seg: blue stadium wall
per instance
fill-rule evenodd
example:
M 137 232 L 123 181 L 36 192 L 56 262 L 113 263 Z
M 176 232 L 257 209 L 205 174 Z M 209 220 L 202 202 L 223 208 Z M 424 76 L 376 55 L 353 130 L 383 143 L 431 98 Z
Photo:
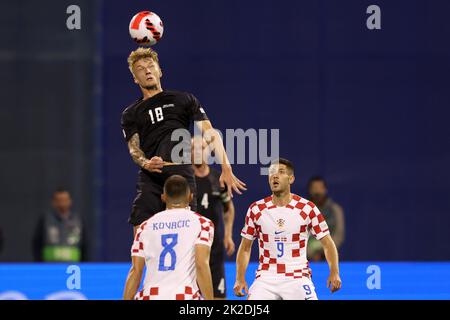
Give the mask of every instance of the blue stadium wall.
M 103 40 L 102 45 L 103 67 L 103 142 L 102 177 L 103 181 L 101 231 L 102 249 L 100 258 L 109 261 L 128 260 L 131 241 L 131 228 L 127 223 L 134 192 L 137 169 L 129 157 L 120 128 L 120 116 L 124 107 L 139 97 L 140 92 L 133 82 L 126 63 L 127 54 L 136 47 L 129 38 L 127 28 L 130 17 L 140 10 L 147 9 L 157 12 L 163 19 L 165 26 L 164 37 L 155 48 L 160 54 L 164 88 L 193 92 L 203 104 L 208 115 L 216 128 L 280 128 L 281 155 L 293 161 L 296 166 L 296 180 L 292 191 L 304 196 L 306 180 L 312 175 L 321 174 L 327 178 L 331 196 L 345 208 L 347 233 L 341 256 L 346 260 L 449 260 L 450 191 L 450 138 L 449 119 L 450 51 L 448 15 L 450 5 L 449 1 L 325 1 L 203 1 L 109 2 L 103 6 Z M 248 191 L 242 196 L 235 196 L 236 214 L 234 238 L 237 243 L 247 207 L 252 202 L 269 194 L 266 177 L 259 175 L 260 165 L 234 165 L 235 174 L 248 184 Z M 369 31 L 366 27 L 366 9 L 372 3 L 381 7 L 382 30 Z
M 38 217 L 48 208 L 49 197 L 55 188 L 65 184 L 72 192 L 75 208 L 87 221 L 90 238 L 91 261 L 128 261 L 132 232 L 127 220 L 135 193 L 137 168 L 130 159 L 120 128 L 121 111 L 141 95 L 128 70 L 126 57 L 136 46 L 128 35 L 128 22 L 136 12 L 146 9 L 157 12 L 163 19 L 165 27 L 163 39 L 154 47 L 160 54 L 164 88 L 189 91 L 198 97 L 215 126 L 220 129 L 280 129 L 280 154 L 296 164 L 296 180 L 292 191 L 305 196 L 305 184 L 310 175 L 321 174 L 327 178 L 331 196 L 344 207 L 346 216 L 346 240 L 341 250 L 342 260 L 365 261 L 450 260 L 450 234 L 447 229 L 450 224 L 450 93 L 450 25 L 448 21 L 450 2 L 446 0 L 424 1 L 368 1 L 362 0 L 268 1 L 202 0 L 126 1 L 78 0 L 82 15 L 82 29 L 69 31 L 66 26 L 66 9 L 74 1 L 1 1 L 0 12 L 8 12 L 0 22 L 2 41 L 0 45 L 1 127 L 0 224 L 4 238 L 0 261 L 30 261 L 33 230 Z M 244 195 L 235 197 L 236 215 L 234 238 L 238 245 L 245 212 L 250 203 L 269 194 L 266 177 L 260 175 L 260 165 L 235 165 L 235 174 L 249 185 Z M 373 3 L 381 7 L 381 30 L 366 29 L 367 7 Z M 26 19 L 30 12 L 39 19 L 39 29 L 33 19 Z

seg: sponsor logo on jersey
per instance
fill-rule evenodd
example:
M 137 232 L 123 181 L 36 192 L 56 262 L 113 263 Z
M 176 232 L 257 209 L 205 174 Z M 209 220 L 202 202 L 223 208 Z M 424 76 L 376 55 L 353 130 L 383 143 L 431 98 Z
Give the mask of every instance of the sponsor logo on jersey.
M 278 227 L 283 228 L 285 223 L 285 220 L 283 219 L 278 219 L 276 222 L 278 226 Z
M 162 108 L 166 108 L 175 107 L 175 105 L 173 104 L 166 104 L 162 106 Z

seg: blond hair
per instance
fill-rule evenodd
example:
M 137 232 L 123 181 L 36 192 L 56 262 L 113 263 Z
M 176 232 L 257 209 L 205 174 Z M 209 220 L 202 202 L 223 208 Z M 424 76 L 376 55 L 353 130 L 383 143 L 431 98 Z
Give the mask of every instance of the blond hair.
M 132 67 L 137 61 L 146 58 L 150 58 L 154 61 L 159 64 L 158 53 L 150 48 L 146 48 L 140 47 L 139 48 L 131 52 L 127 59 L 130 71 L 133 73 Z

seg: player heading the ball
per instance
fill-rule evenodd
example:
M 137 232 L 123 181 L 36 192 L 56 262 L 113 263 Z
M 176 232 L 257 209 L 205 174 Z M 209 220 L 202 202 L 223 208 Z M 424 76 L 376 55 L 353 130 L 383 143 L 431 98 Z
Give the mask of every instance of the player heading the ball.
M 124 110 L 122 114 L 121 124 L 125 139 L 128 144 L 130 154 L 135 163 L 141 168 L 138 175 L 137 188 L 137 194 L 133 202 L 129 221 L 135 228 L 154 214 L 165 209 L 160 197 L 164 183 L 169 176 L 176 174 L 185 177 L 196 199 L 196 188 L 194 171 L 190 163 L 185 164 L 175 163 L 177 159 L 172 159 L 172 152 L 180 141 L 172 141 L 172 133 L 179 129 L 188 130 L 192 124 L 196 124 L 204 135 L 206 131 L 212 134 L 212 144 L 216 153 L 216 158 L 220 160 L 221 168 L 220 183 L 222 187 L 227 186 L 228 193 L 231 197 L 233 191 L 240 194 L 241 190 L 245 190 L 245 184 L 234 175 L 219 133 L 213 127 L 199 101 L 191 93 L 163 90 L 161 83 L 162 72 L 159 63 L 158 54 L 150 48 L 139 48 L 129 54 L 128 63 L 135 83 L 139 86 L 143 96 Z M 196 210 L 196 201 L 190 203 L 191 209 Z M 190 150 L 190 139 L 186 148 Z

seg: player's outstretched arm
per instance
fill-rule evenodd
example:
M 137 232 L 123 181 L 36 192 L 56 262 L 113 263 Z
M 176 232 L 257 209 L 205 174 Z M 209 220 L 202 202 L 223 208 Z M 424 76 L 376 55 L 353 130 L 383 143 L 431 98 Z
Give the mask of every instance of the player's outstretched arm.
M 158 157 L 152 157 L 150 160 L 146 158 L 145 153 L 141 150 L 140 145 L 140 139 L 138 133 L 136 133 L 129 139 L 128 144 L 129 152 L 134 162 L 139 166 L 151 172 L 162 173 L 161 169 L 164 164 L 162 158 Z
M 211 273 L 209 264 L 210 256 L 210 247 L 206 245 L 198 244 L 195 247 L 195 260 L 197 280 L 200 290 L 205 300 L 213 300 L 214 296 Z
M 141 257 L 136 256 L 132 256 L 132 266 L 128 274 L 125 286 L 123 297 L 124 300 L 133 300 L 136 294 L 140 284 L 142 277 L 143 271 L 145 264 L 145 259 Z
M 320 240 L 324 250 L 325 256 L 329 266 L 330 272 L 329 277 L 327 281 L 327 286 L 330 290 L 332 292 L 338 291 L 341 288 L 342 282 L 339 275 L 339 262 L 338 253 L 335 244 L 330 235 L 327 235 Z
M 233 174 L 231 166 L 223 144 L 222 138 L 219 134 L 213 127 L 209 120 L 203 120 L 196 123 L 200 128 L 204 137 L 211 146 L 212 143 L 212 149 L 214 151 L 216 158 L 220 160 L 222 171 L 220 178 L 220 182 L 221 186 L 227 185 L 228 189 L 228 193 L 232 198 L 233 194 L 233 191 L 239 194 L 242 194 L 241 190 L 246 190 L 246 184 L 240 180 Z
M 248 286 L 246 282 L 245 277 L 246 271 L 249 263 L 253 241 L 242 237 L 241 243 L 238 250 L 236 261 L 236 271 L 237 269 L 236 277 L 236 281 L 234 287 L 234 291 L 235 295 L 240 297 L 245 296 L 248 292 Z M 244 290 L 244 293 L 241 291 Z

